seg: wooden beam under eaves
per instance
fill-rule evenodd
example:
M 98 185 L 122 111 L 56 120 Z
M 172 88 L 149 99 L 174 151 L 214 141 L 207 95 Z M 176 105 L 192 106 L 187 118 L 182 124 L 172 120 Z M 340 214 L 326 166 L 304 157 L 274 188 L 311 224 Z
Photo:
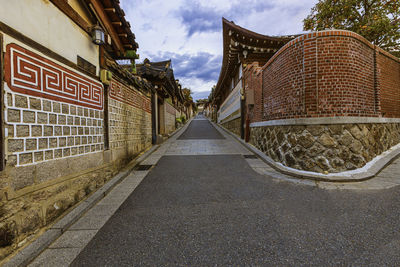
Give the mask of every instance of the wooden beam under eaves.
M 69 5 L 67 1 L 61 0 L 50 0 L 53 4 L 65 14 L 73 21 L 79 26 L 86 32 L 90 34 L 91 25 L 84 19 Z
M 118 36 L 117 32 L 115 30 L 111 21 L 107 15 L 105 10 L 104 8 L 98 0 L 86 0 L 86 1 L 91 7 L 101 21 L 104 26 L 111 37 L 113 45 L 116 49 L 117 50 L 117 54 L 122 54 L 126 51 L 125 50 L 122 43 Z

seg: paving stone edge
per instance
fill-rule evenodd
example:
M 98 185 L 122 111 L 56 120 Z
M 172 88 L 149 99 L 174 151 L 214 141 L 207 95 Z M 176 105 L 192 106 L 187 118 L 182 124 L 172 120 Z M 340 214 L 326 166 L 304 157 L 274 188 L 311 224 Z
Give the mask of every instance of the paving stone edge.
M 158 149 L 160 145 L 153 145 L 151 148 L 144 152 L 144 153 L 127 164 L 125 168 L 104 185 L 86 199 L 80 203 L 68 213 L 48 229 L 35 240 L 24 248 L 2 265 L 3 267 L 26 266 L 42 252 L 53 242 L 59 237 L 74 223 L 87 211 L 91 208 L 106 195 L 120 182 L 131 173 L 134 167 L 145 159 L 156 150 Z M 176 130 L 173 134 L 181 129 Z
M 296 178 L 310 180 L 328 182 L 358 182 L 368 180 L 374 177 L 379 174 L 382 170 L 396 159 L 400 157 L 400 146 L 398 145 L 393 149 L 387 151 L 381 154 L 378 159 L 367 167 L 355 171 L 359 172 L 347 173 L 337 173 L 328 175 L 297 170 L 283 165 L 275 162 L 261 151 L 252 145 L 246 142 L 234 134 L 224 127 L 214 122 L 210 121 L 214 126 L 221 129 L 234 138 L 239 142 L 245 147 L 255 154 L 266 163 L 277 171 L 283 174 L 292 176 Z

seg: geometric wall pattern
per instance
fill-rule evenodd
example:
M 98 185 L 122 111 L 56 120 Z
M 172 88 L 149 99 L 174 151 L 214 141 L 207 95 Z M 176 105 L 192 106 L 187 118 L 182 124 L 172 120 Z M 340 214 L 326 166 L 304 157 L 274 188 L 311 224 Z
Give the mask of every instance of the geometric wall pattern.
M 144 96 L 135 90 L 130 88 L 131 87 L 126 86 L 119 82 L 114 79 L 113 78 L 110 82 L 109 90 L 109 94 L 111 98 L 122 102 L 143 110 L 149 113 L 151 113 L 151 103 L 150 98 Z
M 25 94 L 78 105 L 101 110 L 103 109 L 103 105 L 104 91 L 102 83 L 83 76 L 76 72 L 61 66 L 48 59 L 43 57 L 20 46 L 15 44 L 8 44 L 5 60 L 5 79 L 10 89 L 16 92 Z

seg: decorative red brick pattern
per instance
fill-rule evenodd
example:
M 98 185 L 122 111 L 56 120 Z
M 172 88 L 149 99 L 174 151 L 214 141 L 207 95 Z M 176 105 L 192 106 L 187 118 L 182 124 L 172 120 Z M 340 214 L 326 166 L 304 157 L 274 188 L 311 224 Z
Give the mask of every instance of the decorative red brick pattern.
M 103 109 L 103 87 L 101 83 L 85 77 L 60 65 L 55 63 L 48 59 L 43 57 L 16 44 L 8 44 L 5 60 L 5 79 L 10 89 L 16 92 L 58 101 L 69 103 L 101 110 Z
M 151 113 L 151 103 L 150 98 L 144 96 L 135 90 L 113 79 L 110 83 L 110 91 L 109 93 L 110 97 L 114 99 L 130 105 L 143 110 L 149 113 Z
M 364 38 L 353 32 L 332 30 L 307 34 L 294 39 L 278 51 L 262 68 L 262 106 L 263 114 L 262 118 L 256 115 L 258 107 L 254 108 L 255 112 L 254 121 L 311 117 L 357 116 L 362 117 L 400 117 L 400 60 L 370 43 Z

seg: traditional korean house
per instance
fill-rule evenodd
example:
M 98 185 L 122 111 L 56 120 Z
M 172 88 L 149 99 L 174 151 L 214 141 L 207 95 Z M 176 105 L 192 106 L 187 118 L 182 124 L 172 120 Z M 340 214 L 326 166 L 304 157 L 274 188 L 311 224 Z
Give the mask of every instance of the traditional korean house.
M 212 96 L 211 106 L 215 106 L 217 112 L 216 121 L 242 138 L 245 136 L 244 126 L 246 119 L 253 111 L 254 104 L 261 99 L 260 91 L 255 89 L 257 85 L 246 84 L 246 76 L 243 70 L 252 75 L 256 75 L 257 71 L 283 46 L 296 36 L 272 36 L 262 35 L 243 28 L 224 18 L 222 19 L 223 33 L 223 60 L 219 78 Z M 249 90 L 245 91 L 246 86 Z
M 138 64 L 137 67 L 138 74 L 152 83 L 155 88 L 155 94 L 153 95 L 154 119 L 157 138 L 161 138 L 161 136 L 166 135 L 172 132 L 176 129 L 175 125 L 176 119 L 184 114 L 184 109 L 185 109 L 181 86 L 174 76 L 173 70 L 171 66 L 171 60 L 156 62 L 151 62 L 146 58 L 142 64 Z
M 51 223 L 65 211 L 111 178 L 126 162 L 151 145 L 152 137 L 151 102 L 152 84 L 136 75 L 134 62 L 138 45 L 118 1 L 104 0 L 58 0 L 40 1 L 20 0 L 16 1 L 0 0 L 0 77 L 1 95 L 0 168 L 0 260 L 10 253 L 33 233 Z M 129 60 L 131 70 L 127 71 L 116 63 L 121 59 Z M 176 83 L 172 87 L 176 92 Z

